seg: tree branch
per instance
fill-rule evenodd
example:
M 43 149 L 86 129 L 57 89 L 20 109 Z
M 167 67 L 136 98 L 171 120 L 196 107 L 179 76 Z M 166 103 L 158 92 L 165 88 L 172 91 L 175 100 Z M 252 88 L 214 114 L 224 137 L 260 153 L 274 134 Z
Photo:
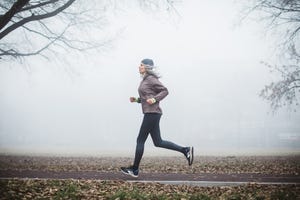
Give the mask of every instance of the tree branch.
M 46 5 L 54 3 L 60 1 L 58 0 L 49 0 L 49 1 L 41 3 L 35 5 L 27 6 L 20 10 L 19 12 L 21 12 L 37 8 L 39 8 Z
M 9 12 L 6 12 L 2 17 L 1 15 L 0 22 L 0 30 L 5 27 L 15 14 L 23 8 L 29 1 L 30 0 L 18 0 L 18 1 L 14 3 L 10 10 L 7 11 Z
M 296 28 L 290 35 L 290 39 L 293 40 L 296 36 L 296 35 L 300 30 L 300 26 Z
M 62 11 L 70 6 L 75 0 L 69 0 L 67 3 L 57 9 L 52 12 L 42 15 L 33 15 L 29 17 L 25 18 L 22 20 L 14 24 L 7 28 L 3 31 L 0 34 L 0 40 L 12 31 L 25 24 L 32 21 L 36 21 L 41 20 L 43 19 L 52 17 L 56 15 Z

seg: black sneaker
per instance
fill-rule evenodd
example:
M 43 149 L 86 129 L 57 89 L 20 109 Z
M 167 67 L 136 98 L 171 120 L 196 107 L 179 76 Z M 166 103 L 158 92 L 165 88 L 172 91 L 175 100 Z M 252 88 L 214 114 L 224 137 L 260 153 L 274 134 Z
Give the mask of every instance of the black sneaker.
M 127 175 L 129 175 L 136 178 L 138 177 L 139 170 L 137 169 L 133 169 L 133 167 L 121 167 L 121 172 Z
M 194 151 L 192 145 L 191 147 L 187 147 L 187 151 L 185 155 L 185 156 L 188 161 L 189 166 L 191 166 L 193 164 L 194 156 Z

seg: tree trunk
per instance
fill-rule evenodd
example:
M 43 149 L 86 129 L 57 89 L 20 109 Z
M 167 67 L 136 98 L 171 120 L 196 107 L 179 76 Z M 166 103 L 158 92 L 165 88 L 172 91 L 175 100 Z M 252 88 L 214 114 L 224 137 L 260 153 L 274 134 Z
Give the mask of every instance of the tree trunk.
M 13 16 L 25 6 L 29 1 L 30 0 L 19 0 L 15 3 L 14 3 L 10 10 L 4 14 L 4 15 L 0 17 L 0 30 L 6 26 Z

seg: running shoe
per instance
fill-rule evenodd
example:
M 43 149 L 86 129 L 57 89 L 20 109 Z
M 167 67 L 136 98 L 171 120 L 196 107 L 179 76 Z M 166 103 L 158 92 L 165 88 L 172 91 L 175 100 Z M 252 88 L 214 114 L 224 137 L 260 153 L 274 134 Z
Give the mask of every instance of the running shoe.
M 191 166 L 193 164 L 194 156 L 194 150 L 192 146 L 191 147 L 187 147 L 187 150 L 185 156 L 188 161 L 189 166 Z
M 121 167 L 121 172 L 127 175 L 129 175 L 135 178 L 139 177 L 138 176 L 139 170 L 138 169 L 134 169 L 131 165 L 131 167 Z

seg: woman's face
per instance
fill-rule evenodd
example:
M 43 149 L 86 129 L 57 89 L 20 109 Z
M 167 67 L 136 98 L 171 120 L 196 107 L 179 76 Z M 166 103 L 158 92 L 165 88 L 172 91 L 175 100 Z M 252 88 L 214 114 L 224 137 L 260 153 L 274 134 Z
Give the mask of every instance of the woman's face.
M 146 72 L 145 66 L 141 63 L 139 67 L 139 73 L 141 74 L 145 74 Z

